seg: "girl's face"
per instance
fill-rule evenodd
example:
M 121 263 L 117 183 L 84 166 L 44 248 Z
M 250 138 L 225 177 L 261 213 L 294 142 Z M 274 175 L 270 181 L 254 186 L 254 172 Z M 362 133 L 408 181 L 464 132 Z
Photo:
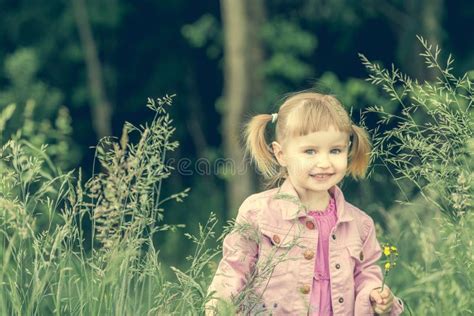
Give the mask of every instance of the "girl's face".
M 282 145 L 276 142 L 272 143 L 273 149 L 278 162 L 288 170 L 289 178 L 299 194 L 307 198 L 313 193 L 322 193 L 341 181 L 345 177 L 348 161 L 349 134 L 337 131 L 331 124 L 328 131 L 321 131 L 315 132 L 302 136 L 293 137 L 285 140 Z

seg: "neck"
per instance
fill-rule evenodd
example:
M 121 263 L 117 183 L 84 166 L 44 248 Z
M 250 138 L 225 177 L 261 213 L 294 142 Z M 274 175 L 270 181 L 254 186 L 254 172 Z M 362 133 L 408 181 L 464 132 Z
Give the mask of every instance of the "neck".
M 321 210 L 321 211 L 326 209 L 329 203 L 331 197 L 328 191 L 311 191 L 301 192 L 297 190 L 300 200 L 307 210 Z

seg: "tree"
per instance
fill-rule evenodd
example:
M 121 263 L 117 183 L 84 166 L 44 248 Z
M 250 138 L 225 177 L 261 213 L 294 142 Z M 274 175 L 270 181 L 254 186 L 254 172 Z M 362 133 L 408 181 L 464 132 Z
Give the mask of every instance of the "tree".
M 87 7 L 83 0 L 73 0 L 72 2 L 75 19 L 81 43 L 84 51 L 84 55 L 87 69 L 88 84 L 93 105 L 91 106 L 92 110 L 92 122 L 98 139 L 112 135 L 111 119 L 112 109 L 107 97 L 104 85 L 101 65 L 98 54 L 87 12 Z
M 226 157 L 231 159 L 232 169 L 227 175 L 229 179 L 227 193 L 229 209 L 235 212 L 245 197 L 255 190 L 250 172 L 244 172 L 245 168 L 244 155 L 239 137 L 241 133 L 241 124 L 243 120 L 243 115 L 247 112 L 257 96 L 263 90 L 263 81 L 262 76 L 258 71 L 263 59 L 261 39 L 256 32 L 264 20 L 264 6 L 262 0 L 254 1 L 243 1 L 221 0 L 221 8 L 224 36 L 224 90 L 223 97 L 225 105 L 223 116 L 223 128 L 224 152 Z

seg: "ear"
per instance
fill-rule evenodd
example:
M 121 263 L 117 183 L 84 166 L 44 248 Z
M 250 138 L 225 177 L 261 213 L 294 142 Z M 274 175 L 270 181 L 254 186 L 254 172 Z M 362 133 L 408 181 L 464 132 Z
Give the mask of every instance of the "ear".
M 274 141 L 273 141 L 271 145 L 272 145 L 273 152 L 278 162 L 282 167 L 286 167 L 286 161 L 285 156 L 283 152 L 282 147 L 278 142 Z

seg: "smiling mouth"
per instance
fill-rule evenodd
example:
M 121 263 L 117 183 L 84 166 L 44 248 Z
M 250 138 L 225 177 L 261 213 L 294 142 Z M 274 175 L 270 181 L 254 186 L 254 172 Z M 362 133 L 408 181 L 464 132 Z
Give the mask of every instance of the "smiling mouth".
M 333 175 L 334 174 L 316 174 L 312 175 L 309 175 L 312 177 L 316 179 L 321 180 L 327 179 Z

